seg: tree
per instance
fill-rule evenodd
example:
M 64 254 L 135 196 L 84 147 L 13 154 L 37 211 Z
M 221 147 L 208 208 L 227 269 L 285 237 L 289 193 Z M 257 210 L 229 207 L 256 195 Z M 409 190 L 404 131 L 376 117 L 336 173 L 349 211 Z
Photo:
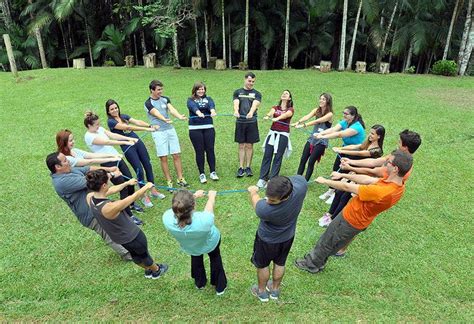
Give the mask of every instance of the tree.
M 0 0 L 0 17 L 4 22 L 6 29 L 8 30 L 11 28 L 12 24 L 12 20 L 10 8 L 8 0 Z
M 37 41 L 40 58 L 43 70 L 44 69 L 48 67 L 46 59 L 46 55 L 45 52 L 41 35 L 40 27 L 36 24 L 33 23 L 33 27 L 32 28 Z M 30 11 L 30 17 L 33 22 L 35 21 L 35 16 L 32 11 L 31 13 Z M 32 0 L 28 0 L 28 3 L 31 7 L 32 3 Z
M 353 58 L 353 55 L 356 41 L 357 33 L 358 26 L 359 22 L 360 15 L 363 3 L 363 0 L 360 0 L 359 3 L 358 12 L 357 10 L 356 20 L 354 26 L 353 36 L 352 38 L 350 51 L 346 68 L 347 70 L 351 70 Z
M 345 56 L 345 51 L 346 31 L 347 20 L 348 4 L 348 0 L 344 0 L 343 9 L 343 17 L 341 35 L 341 40 L 339 58 L 339 63 L 338 68 L 339 72 L 344 70 Z
M 287 0 L 286 12 L 285 25 L 285 37 L 284 58 L 283 67 L 284 69 L 288 69 L 288 57 L 289 37 L 289 25 L 290 5 L 290 0 Z
M 245 31 L 244 50 L 244 61 L 243 61 L 245 66 L 248 67 L 248 48 L 249 20 L 249 0 L 246 0 L 245 17 Z
M 466 18 L 463 31 L 460 48 L 458 56 L 458 73 L 461 75 L 463 75 L 466 69 L 470 56 L 470 50 L 473 50 L 468 48 L 470 38 L 469 35 L 472 28 L 472 6 L 473 0 L 469 0 L 466 14 Z M 461 73 L 462 70 L 462 74 Z
M 222 55 L 224 62 L 226 59 L 226 44 L 225 25 L 225 21 L 224 4 L 224 0 L 221 0 L 221 12 L 222 30 L 222 43 L 223 43 L 222 47 L 223 51 L 223 55 Z
M 456 20 L 458 9 L 459 4 L 460 0 L 456 0 L 455 6 L 453 12 L 449 29 L 446 40 L 446 42 L 443 54 L 442 60 L 446 60 L 447 58 L 448 53 L 450 45 L 451 38 L 455 20 Z

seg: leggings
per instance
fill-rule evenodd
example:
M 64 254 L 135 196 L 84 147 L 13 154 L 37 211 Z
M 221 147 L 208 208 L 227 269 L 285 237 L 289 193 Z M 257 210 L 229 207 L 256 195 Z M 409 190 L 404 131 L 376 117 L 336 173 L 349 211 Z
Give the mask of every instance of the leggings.
M 215 132 L 214 128 L 209 128 L 207 129 L 203 129 L 189 130 L 189 136 L 193 146 L 195 150 L 195 157 L 198 168 L 200 174 L 204 174 L 204 165 L 205 159 L 204 154 L 206 154 L 208 165 L 209 163 L 210 172 L 214 172 L 216 162 L 214 150 L 215 138 Z
M 340 190 L 336 190 L 334 199 L 328 212 L 331 214 L 331 218 L 334 219 L 343 209 L 347 204 L 352 197 L 351 193 Z
M 147 182 L 151 182 L 154 183 L 154 176 L 151 163 L 150 161 L 150 157 L 145 145 L 141 139 L 135 145 L 131 146 L 122 145 L 121 147 L 127 160 L 130 164 L 136 173 L 137 178 L 139 182 L 139 186 L 142 187 L 144 186 L 145 172 Z
M 134 263 L 139 265 L 143 264 L 145 266 L 150 267 L 154 262 L 148 251 L 147 238 L 141 229 L 135 239 L 127 243 L 121 245 L 129 251 Z
M 274 146 L 267 143 L 270 139 L 269 136 L 265 144 L 265 149 L 260 170 L 260 174 L 259 179 L 267 180 L 272 178 L 278 176 L 280 171 L 284 153 L 288 145 L 288 137 L 281 135 L 279 141 L 279 145 L 277 149 L 277 153 L 274 155 Z M 271 166 L 271 171 L 269 170 Z
M 120 160 L 118 167 L 120 171 L 124 176 L 128 178 L 127 180 L 132 178 L 132 175 L 128 167 L 124 161 Z M 133 194 L 135 191 L 134 186 L 126 186 L 125 188 L 120 191 L 120 199 L 122 200 Z M 121 177 L 115 177 L 111 179 L 111 182 L 115 185 L 119 185 L 125 182 L 124 177 L 120 176 Z M 116 162 L 105 162 L 107 163 L 102 163 L 101 166 L 108 167 L 113 167 L 117 166 Z M 133 214 L 128 206 L 125 210 L 126 213 L 131 216 Z
M 297 174 L 302 176 L 305 169 L 306 163 L 309 158 L 308 166 L 305 177 L 308 182 L 312 175 L 314 168 L 316 162 L 320 160 L 325 151 L 326 146 L 320 144 L 314 145 L 311 153 L 310 150 L 310 143 L 306 141 L 303 151 L 298 169 Z

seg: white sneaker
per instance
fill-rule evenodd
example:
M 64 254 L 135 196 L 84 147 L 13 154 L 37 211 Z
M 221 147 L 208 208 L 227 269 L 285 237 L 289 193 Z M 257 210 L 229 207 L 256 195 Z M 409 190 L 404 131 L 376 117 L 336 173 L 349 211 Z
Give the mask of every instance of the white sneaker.
M 259 179 L 256 185 L 257 187 L 261 188 L 265 188 L 266 186 L 266 181 L 262 179 Z
M 334 189 L 330 189 L 332 188 L 329 189 L 324 193 L 319 196 L 319 199 L 326 201 L 334 191 Z
M 210 173 L 210 179 L 215 181 L 219 180 L 219 177 L 217 175 L 215 171 L 214 171 Z
M 335 195 L 334 191 L 325 202 L 327 202 L 325 203 L 331 205 L 334 199 Z
M 319 226 L 322 227 L 326 227 L 332 222 L 331 215 L 329 213 L 325 213 L 319 220 Z
M 200 183 L 205 184 L 203 183 L 207 183 L 207 181 L 206 177 L 204 173 L 201 173 L 199 177 Z
M 153 203 L 151 201 L 149 196 L 146 196 L 142 198 L 141 201 L 146 208 L 150 208 L 153 207 Z

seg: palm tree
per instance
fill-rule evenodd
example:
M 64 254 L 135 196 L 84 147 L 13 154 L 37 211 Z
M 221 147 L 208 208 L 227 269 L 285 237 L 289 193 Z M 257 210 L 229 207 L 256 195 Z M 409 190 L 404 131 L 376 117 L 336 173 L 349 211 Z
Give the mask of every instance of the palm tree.
M 351 70 L 352 64 L 353 56 L 357 34 L 357 30 L 358 28 L 360 15 L 363 3 L 363 0 L 360 0 L 358 10 L 356 16 L 356 20 L 354 25 L 354 29 L 352 38 L 350 51 L 346 68 L 346 70 Z
M 223 54 L 222 56 L 225 63 L 226 57 L 226 44 L 225 25 L 225 21 L 224 4 L 224 0 L 221 0 L 221 11 L 222 29 L 222 39 L 223 44 L 222 46 L 223 50 Z
M 288 69 L 288 57 L 289 37 L 289 25 L 290 5 L 290 0 L 287 0 L 286 12 L 285 27 L 285 36 L 284 55 L 283 69 Z
M 348 0 L 344 0 L 343 9 L 343 18 L 342 22 L 341 39 L 340 50 L 339 57 L 339 61 L 338 70 L 343 72 L 344 68 L 345 56 L 345 50 L 346 30 L 347 20 L 348 4 Z
M 248 67 L 248 43 L 249 23 L 249 0 L 246 0 L 245 17 L 245 30 L 244 49 L 244 63 L 245 67 Z
M 40 26 L 39 28 L 38 23 L 35 23 L 35 16 L 34 14 L 31 10 L 29 13 L 30 17 L 33 22 L 33 26 L 32 29 L 34 32 L 35 37 L 37 41 L 40 57 L 42 68 L 45 69 L 48 67 L 46 59 L 46 55 L 45 52 L 41 35 Z M 50 21 L 50 16 L 48 15 L 44 17 L 46 17 L 46 21 Z M 32 6 L 32 0 L 28 0 L 29 7 L 30 6 Z
M 0 17 L 4 22 L 6 29 L 8 30 L 11 28 L 12 24 L 12 20 L 9 3 L 8 0 L 0 0 Z
M 447 58 L 448 53 L 450 45 L 451 38 L 455 20 L 456 20 L 458 9 L 459 4 L 460 0 L 456 0 L 455 6 L 453 12 L 449 29 L 446 40 L 446 42 L 443 54 L 442 60 L 446 60 Z
M 143 56 L 147 54 L 147 50 L 146 46 L 144 30 L 143 27 L 141 27 L 139 33 L 140 31 L 140 38 L 142 50 L 142 54 Z M 143 0 L 138 0 L 138 3 L 140 7 L 143 7 Z M 140 18 L 143 19 L 143 12 L 139 10 Z M 138 57 L 137 60 L 138 62 Z
M 124 61 L 124 53 L 123 46 L 127 35 L 119 30 L 115 28 L 115 26 L 111 24 L 106 26 L 103 32 L 101 40 L 97 41 L 93 49 L 94 59 L 97 59 L 102 52 L 105 52 L 105 56 L 110 58 L 114 61 L 115 65 L 123 65 Z
M 464 75 L 470 56 L 472 52 L 472 47 L 474 40 L 473 41 L 474 35 L 474 31 L 472 25 L 472 10 L 473 0 L 469 0 L 468 5 L 466 16 L 466 20 L 465 23 L 462 37 L 461 44 L 458 56 L 458 72 L 460 76 Z

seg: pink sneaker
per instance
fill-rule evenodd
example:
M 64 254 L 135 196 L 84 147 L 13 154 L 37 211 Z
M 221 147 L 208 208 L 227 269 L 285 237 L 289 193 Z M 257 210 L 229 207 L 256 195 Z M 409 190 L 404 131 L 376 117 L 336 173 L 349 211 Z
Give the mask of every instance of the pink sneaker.
M 326 213 L 319 219 L 319 226 L 322 227 L 326 227 L 332 222 L 331 215 L 332 214 Z

